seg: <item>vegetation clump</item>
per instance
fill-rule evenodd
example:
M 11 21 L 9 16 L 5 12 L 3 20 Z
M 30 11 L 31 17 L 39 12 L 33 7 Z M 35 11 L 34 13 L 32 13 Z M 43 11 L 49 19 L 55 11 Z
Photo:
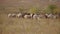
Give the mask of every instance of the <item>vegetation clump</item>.
M 29 9 L 29 12 L 32 13 L 39 13 L 40 11 L 40 9 L 35 7 L 33 7 Z
M 54 10 L 58 7 L 55 5 L 50 5 L 45 9 L 45 13 L 50 13 L 54 14 L 56 12 Z

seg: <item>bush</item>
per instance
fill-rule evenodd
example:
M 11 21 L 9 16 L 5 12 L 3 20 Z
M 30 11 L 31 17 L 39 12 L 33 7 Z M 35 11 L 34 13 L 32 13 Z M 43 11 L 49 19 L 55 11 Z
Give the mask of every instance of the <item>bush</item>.
M 39 13 L 40 9 L 35 7 L 33 7 L 29 9 L 29 13 Z
M 56 10 L 56 5 L 50 5 L 45 9 L 45 13 L 54 13 L 55 8 Z

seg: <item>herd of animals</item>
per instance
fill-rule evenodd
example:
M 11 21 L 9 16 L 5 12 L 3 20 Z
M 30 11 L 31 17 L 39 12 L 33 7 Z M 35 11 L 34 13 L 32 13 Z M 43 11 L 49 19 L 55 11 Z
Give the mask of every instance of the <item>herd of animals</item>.
M 31 18 L 29 19 L 35 19 L 46 18 L 52 18 L 53 19 L 60 18 L 60 14 L 39 14 L 27 13 L 16 13 L 18 14 L 14 13 L 9 13 L 8 16 L 9 18 L 13 17 L 14 18 L 29 18 L 27 19 Z

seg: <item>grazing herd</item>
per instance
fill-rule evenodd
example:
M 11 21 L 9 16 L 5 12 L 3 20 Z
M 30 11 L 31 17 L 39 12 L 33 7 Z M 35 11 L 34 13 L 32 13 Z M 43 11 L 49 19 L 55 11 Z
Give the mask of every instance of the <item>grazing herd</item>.
M 16 13 L 18 14 L 12 13 L 14 14 L 9 13 L 8 15 L 9 19 L 11 17 L 23 18 L 29 18 L 27 19 L 31 18 L 29 19 L 35 19 L 46 18 L 50 18 L 54 19 L 59 18 L 60 15 L 58 14 L 38 14 L 26 13 Z

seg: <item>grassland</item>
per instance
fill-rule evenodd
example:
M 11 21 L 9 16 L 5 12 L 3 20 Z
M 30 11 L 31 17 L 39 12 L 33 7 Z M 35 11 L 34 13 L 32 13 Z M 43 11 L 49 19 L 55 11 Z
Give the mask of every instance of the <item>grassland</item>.
M 57 5 L 60 9 L 60 0 L 55 0 L 57 1 L 52 0 L 51 2 L 48 0 L 0 0 L 0 34 L 60 34 L 60 19 L 42 19 L 38 20 L 34 19 L 24 19 L 20 18 L 22 19 L 18 18 L 9 18 L 7 17 L 7 13 L 19 12 L 19 8 L 22 7 L 27 8 L 27 9 L 33 6 L 35 6 L 41 9 L 42 9 L 51 4 Z
M 2 13 L 0 15 L 0 34 L 60 34 L 60 19 L 42 19 L 38 20 L 34 19 L 24 19 L 20 18 L 22 19 L 18 18 L 8 18 L 7 15 L 8 14 Z

